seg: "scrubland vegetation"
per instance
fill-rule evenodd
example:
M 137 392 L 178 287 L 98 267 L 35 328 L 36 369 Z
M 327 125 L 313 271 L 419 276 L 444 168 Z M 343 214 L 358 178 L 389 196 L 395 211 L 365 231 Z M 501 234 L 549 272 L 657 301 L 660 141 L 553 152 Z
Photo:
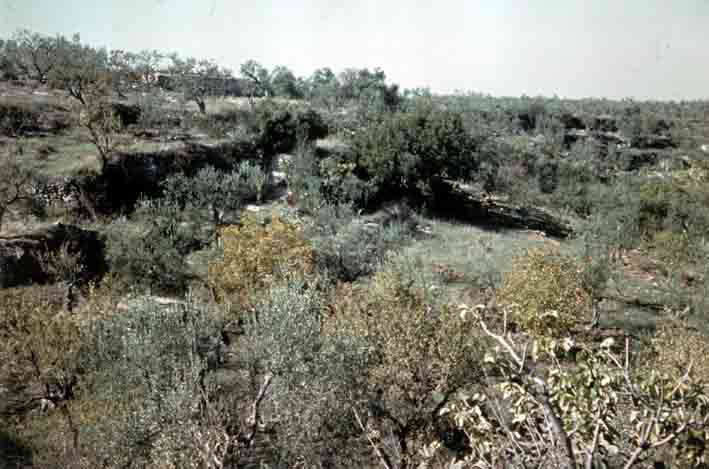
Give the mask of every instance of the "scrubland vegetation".
M 319 70 L 302 79 L 283 66 L 271 70 L 246 60 L 236 76 L 211 61 L 153 52 L 108 51 L 71 39 L 21 31 L 0 43 L 0 468 L 235 468 L 242 467 L 527 468 L 707 468 L 709 429 L 708 257 L 709 207 L 709 103 L 502 98 L 473 94 L 434 96 L 426 90 L 399 90 L 380 69 Z

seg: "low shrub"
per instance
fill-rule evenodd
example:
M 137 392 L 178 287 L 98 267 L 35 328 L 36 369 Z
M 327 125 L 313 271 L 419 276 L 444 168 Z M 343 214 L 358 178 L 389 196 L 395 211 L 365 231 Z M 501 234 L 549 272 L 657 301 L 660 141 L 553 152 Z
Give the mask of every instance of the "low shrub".
M 654 354 L 653 366 L 659 373 L 665 373 L 678 381 L 687 371 L 688 365 L 692 365 L 690 372 L 692 376 L 709 387 L 709 363 L 705 358 L 709 352 L 709 336 L 697 330 L 690 325 L 680 321 L 670 321 L 669 323 L 661 327 L 651 341 Z
M 409 242 L 413 237 L 412 226 L 402 223 L 393 223 L 387 227 L 377 224 L 368 224 L 359 218 L 355 218 L 349 223 L 337 231 L 328 235 L 313 238 L 314 262 L 317 269 L 334 280 L 350 282 L 372 274 L 377 271 L 386 258 L 386 253 L 400 248 Z
M 385 269 L 368 282 L 360 284 L 341 284 L 331 308 L 331 314 L 323 326 L 324 334 L 339 346 L 333 360 L 353 360 L 346 372 L 359 376 L 358 384 L 349 391 L 350 404 L 363 431 L 379 434 L 376 445 L 397 467 L 418 467 L 424 458 L 419 449 L 430 442 L 433 434 L 444 440 L 449 421 L 440 411 L 463 386 L 480 378 L 480 364 L 482 360 L 482 347 L 469 328 L 464 326 L 456 310 L 445 306 L 438 307 L 427 300 L 427 293 L 404 278 L 396 271 Z
M 218 360 L 220 322 L 209 309 L 188 303 L 166 306 L 140 297 L 129 303 L 121 313 L 108 316 L 94 325 L 92 339 L 87 348 L 91 351 L 84 365 L 86 374 L 83 378 L 81 392 L 71 409 L 80 429 L 81 454 L 90 468 L 100 465 L 146 467 L 196 467 L 201 454 L 196 445 L 204 442 L 210 431 L 224 428 L 213 428 L 208 419 L 209 390 L 205 374 Z M 149 446 L 140 443 L 147 440 L 152 441 Z
M 9 104 L 0 105 L 0 135 L 11 136 L 15 136 L 19 135 L 25 130 L 37 128 L 40 122 L 40 115 L 34 110 L 21 106 Z
M 184 255 L 201 244 L 200 238 L 206 238 L 197 231 L 198 227 L 193 224 L 181 223 L 182 211 L 178 205 L 161 200 L 142 203 L 131 222 L 122 218 L 111 223 L 106 231 L 106 254 L 110 270 L 139 289 L 157 292 L 168 292 L 179 293 L 183 292 L 192 276 Z
M 574 258 L 554 252 L 534 248 L 514 261 L 512 270 L 505 275 L 502 286 L 497 291 L 498 304 L 510 306 L 514 319 L 526 330 L 537 335 L 557 337 L 570 331 L 589 311 L 592 299 L 583 284 L 584 277 L 583 272 Z
M 709 363 L 705 358 L 709 352 L 709 337 L 681 321 L 675 321 L 662 327 L 653 338 L 651 342 L 654 359 L 649 363 L 654 373 L 669 377 L 672 382 L 679 382 L 688 381 L 703 386 L 704 390 L 709 390 Z M 709 440 L 709 431 L 705 428 L 692 429 L 688 434 L 680 435 L 679 442 L 674 449 L 677 467 L 704 467 L 709 459 L 707 444 Z
M 277 280 L 293 273 L 306 275 L 312 272 L 313 252 L 309 242 L 304 239 L 296 226 L 274 216 L 270 223 L 262 223 L 253 215 L 242 216 L 241 225 L 221 229 L 220 235 L 223 248 L 223 258 L 210 264 L 208 271 L 208 281 L 218 300 L 238 305 L 250 305 L 253 294 L 267 287 Z

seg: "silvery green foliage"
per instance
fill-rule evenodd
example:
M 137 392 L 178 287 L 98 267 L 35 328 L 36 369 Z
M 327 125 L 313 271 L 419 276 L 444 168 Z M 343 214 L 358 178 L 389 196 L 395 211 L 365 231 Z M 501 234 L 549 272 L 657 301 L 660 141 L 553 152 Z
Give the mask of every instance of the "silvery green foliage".
M 308 372 L 307 365 L 313 362 L 317 353 L 324 304 L 320 293 L 300 279 L 292 278 L 281 284 L 274 285 L 257 305 L 255 314 L 246 320 L 245 327 L 246 346 L 244 352 L 250 355 L 250 362 L 257 363 L 265 371 L 281 377 L 290 377 Z
M 185 261 L 186 255 L 211 243 L 226 211 L 239 210 L 247 201 L 260 197 L 265 183 L 265 175 L 257 165 L 249 162 L 242 162 L 237 169 L 231 172 L 223 172 L 211 167 L 202 168 L 193 178 L 182 174 L 169 177 L 162 183 L 163 198 L 141 201 L 131 223 L 120 221 L 114 222 L 108 232 L 108 256 L 113 270 L 132 280 L 135 284 L 159 290 L 183 291 L 190 277 L 190 268 Z M 131 229 L 130 225 L 139 225 L 140 229 Z
M 249 161 L 244 161 L 239 164 L 236 171 L 230 175 L 230 180 L 232 185 L 239 190 L 248 195 L 248 199 L 255 197 L 259 202 L 262 198 L 268 178 L 267 174 L 263 171 L 259 165 Z
M 618 177 L 615 184 L 611 185 L 602 195 L 598 197 L 596 215 L 590 217 L 588 222 L 577 229 L 584 243 L 593 245 L 606 247 L 610 249 L 629 249 L 635 247 L 641 236 L 640 230 L 641 200 L 638 192 L 639 182 L 636 178 L 629 176 Z
M 387 253 L 400 247 L 407 242 L 412 239 L 411 227 L 403 223 L 393 223 L 388 226 L 382 226 L 378 224 L 366 223 L 361 219 L 356 218 L 337 231 L 324 234 L 313 239 L 316 265 L 335 279 L 343 281 L 353 281 L 359 278 L 373 274 L 385 260 Z
M 133 221 L 121 220 L 114 221 L 107 231 L 107 257 L 113 271 L 130 280 L 136 285 L 151 290 L 155 289 L 182 290 L 185 286 L 189 270 L 185 264 L 184 255 L 200 243 L 195 224 L 180 223 L 180 207 L 172 201 L 159 199 L 143 202 L 138 208 Z
M 151 445 L 166 434 L 173 434 L 176 428 L 194 423 L 198 418 L 204 395 L 203 380 L 210 357 L 218 352 L 218 325 L 204 308 L 186 304 L 164 306 L 146 297 L 130 304 L 127 310 L 111 316 L 96 324 L 93 344 L 86 358 L 87 382 L 85 399 L 107 405 L 105 419 L 97 419 L 82 429 L 82 441 L 85 448 L 91 448 L 90 454 L 101 460 L 106 467 L 146 467 L 149 462 Z
M 283 467 L 293 467 L 297 460 L 305 458 L 312 464 L 329 454 L 338 453 L 346 459 L 352 449 L 341 435 L 358 433 L 352 425 L 350 404 L 352 391 L 362 386 L 367 377 L 360 372 L 366 368 L 367 344 L 353 338 L 344 331 L 340 334 L 322 334 L 324 303 L 323 295 L 313 285 L 294 278 L 273 286 L 258 304 L 252 318 L 245 322 L 243 341 L 237 349 L 241 359 L 253 366 L 253 379 L 257 382 L 268 372 L 274 376 L 262 407 L 262 418 L 265 424 L 276 420 L 279 438 L 275 441 Z M 322 446 L 322 441 L 330 441 L 329 445 Z M 337 434 L 340 439 L 330 437 Z
M 194 221 L 211 222 L 218 224 L 221 212 L 239 210 L 248 200 L 260 200 L 267 180 L 266 175 L 256 163 L 245 161 L 240 163 L 236 169 L 230 172 L 221 171 L 211 166 L 204 167 L 193 177 L 180 174 L 169 177 L 162 183 L 164 199 L 175 203 L 189 214 L 189 219 Z
M 204 167 L 193 177 L 180 174 L 169 177 L 162 184 L 165 198 L 174 201 L 184 208 L 191 208 L 195 210 L 205 210 L 210 208 L 218 210 L 234 210 L 240 208 L 246 200 L 255 199 L 262 192 L 266 177 L 256 164 L 247 161 L 241 163 L 236 169 L 230 172 L 221 171 L 211 166 Z

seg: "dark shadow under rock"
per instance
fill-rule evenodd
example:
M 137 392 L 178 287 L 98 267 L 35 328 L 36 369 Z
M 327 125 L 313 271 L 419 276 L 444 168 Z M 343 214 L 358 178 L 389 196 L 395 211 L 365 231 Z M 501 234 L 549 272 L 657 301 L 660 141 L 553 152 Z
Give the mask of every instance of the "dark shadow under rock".
M 65 244 L 70 254 L 78 254 L 78 259 L 82 267 L 79 276 L 79 281 L 88 281 L 100 278 L 107 272 L 108 268 L 105 257 L 105 245 L 98 232 L 86 230 L 70 225 L 57 223 L 33 232 L 21 235 L 0 238 L 0 288 L 5 288 L 36 283 L 44 283 L 54 279 L 45 271 L 40 260 L 43 255 L 57 253 Z

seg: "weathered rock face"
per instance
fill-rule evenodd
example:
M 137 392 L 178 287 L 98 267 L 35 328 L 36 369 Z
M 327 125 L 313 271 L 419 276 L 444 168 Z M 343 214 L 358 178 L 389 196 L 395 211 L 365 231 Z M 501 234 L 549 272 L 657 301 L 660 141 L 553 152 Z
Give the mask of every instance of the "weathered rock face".
M 645 150 L 650 149 L 660 149 L 677 148 L 677 143 L 670 136 L 662 135 L 648 135 L 636 139 L 632 142 L 632 146 L 641 149 Z
M 69 253 L 78 253 L 80 263 L 84 266 L 80 276 L 81 280 L 86 281 L 100 277 L 108 270 L 105 258 L 105 248 L 104 243 L 97 232 L 84 230 L 74 226 L 58 223 L 37 231 L 23 235 L 0 238 L 0 288 L 4 288 L 43 282 L 50 280 L 50 276 L 44 271 L 39 260 L 40 256 L 47 253 L 56 253 L 63 245 L 67 245 Z
M 212 166 L 221 170 L 229 170 L 235 167 L 237 163 L 245 159 L 255 157 L 258 153 L 254 146 L 243 142 L 220 144 L 188 143 L 183 147 L 156 153 L 119 154 L 111 161 L 102 175 L 78 179 L 74 182 L 93 200 L 96 209 L 99 213 L 110 214 L 122 211 L 131 211 L 140 197 L 157 197 L 160 192 L 160 182 L 170 175 L 181 172 L 191 176 L 206 166 Z
M 469 222 L 477 223 L 504 228 L 527 228 L 542 231 L 551 236 L 565 238 L 573 234 L 573 227 L 569 221 L 532 206 L 522 206 L 500 200 L 494 200 L 472 190 L 468 187 L 449 180 L 438 178 L 433 180 L 431 185 L 433 196 L 428 206 L 438 213 Z

